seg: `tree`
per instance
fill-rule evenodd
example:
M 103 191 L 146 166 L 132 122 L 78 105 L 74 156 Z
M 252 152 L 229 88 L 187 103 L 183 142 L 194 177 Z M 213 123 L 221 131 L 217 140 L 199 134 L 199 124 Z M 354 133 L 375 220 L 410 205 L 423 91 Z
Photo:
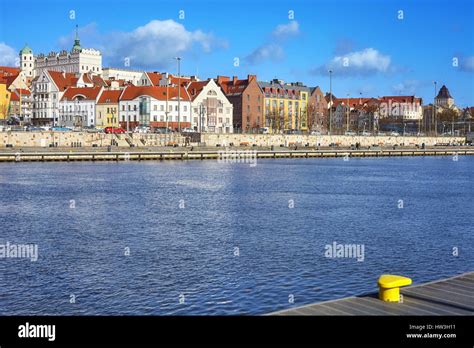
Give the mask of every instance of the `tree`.
M 453 109 L 449 108 L 444 108 L 441 112 L 437 114 L 438 125 L 441 124 L 443 125 L 443 129 L 442 132 L 446 131 L 445 130 L 445 129 L 449 129 L 449 125 L 451 125 L 451 132 L 454 133 L 454 129 L 455 123 L 459 121 L 460 119 L 460 113 L 457 111 Z
M 317 125 L 317 121 L 316 106 L 312 103 L 308 103 L 306 107 L 307 121 L 307 127 L 309 131 L 313 130 L 314 126 Z

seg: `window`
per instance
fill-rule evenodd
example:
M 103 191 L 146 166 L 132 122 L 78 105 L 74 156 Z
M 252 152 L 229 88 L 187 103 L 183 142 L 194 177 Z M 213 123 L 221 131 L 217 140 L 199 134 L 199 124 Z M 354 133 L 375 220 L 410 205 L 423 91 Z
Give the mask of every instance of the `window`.
M 154 106 L 153 110 L 156 111 L 157 111 L 157 105 L 154 105 Z
M 178 106 L 176 104 L 175 109 L 175 111 L 178 111 Z
M 223 113 L 223 109 L 221 108 L 219 108 L 218 111 L 218 113 L 222 114 Z
M 183 108 L 184 112 L 188 111 L 187 110 L 187 106 L 185 104 Z
M 160 111 L 164 111 L 164 106 L 162 105 L 160 105 Z
M 125 105 L 122 105 L 122 111 L 125 111 Z

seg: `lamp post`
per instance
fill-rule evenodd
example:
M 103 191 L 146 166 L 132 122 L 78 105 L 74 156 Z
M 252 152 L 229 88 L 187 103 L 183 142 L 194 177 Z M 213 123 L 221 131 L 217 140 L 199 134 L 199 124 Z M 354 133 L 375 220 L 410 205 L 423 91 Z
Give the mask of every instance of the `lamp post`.
M 330 102 L 329 119 L 329 130 L 328 134 L 331 135 L 332 129 L 332 70 L 329 70 L 330 86 Z
M 167 74 L 166 87 L 166 108 L 165 112 L 166 124 L 166 133 L 168 133 L 168 100 L 169 82 L 169 78 Z
M 177 62 L 178 76 L 178 131 L 179 133 L 181 129 L 180 124 L 180 86 L 181 88 L 180 81 L 180 65 L 181 57 L 175 57 L 174 60 L 175 58 Z
M 433 111 L 434 123 L 435 131 L 435 135 L 436 137 L 438 133 L 437 129 L 437 125 L 436 108 L 436 97 L 437 87 L 437 83 L 438 82 L 434 81 L 434 96 Z

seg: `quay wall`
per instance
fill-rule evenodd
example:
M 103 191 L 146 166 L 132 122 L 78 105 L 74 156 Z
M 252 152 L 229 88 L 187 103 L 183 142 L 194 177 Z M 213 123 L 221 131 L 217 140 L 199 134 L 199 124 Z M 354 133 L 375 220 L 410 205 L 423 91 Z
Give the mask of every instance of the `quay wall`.
M 232 144 L 236 146 L 243 144 L 251 146 L 255 145 L 264 147 L 273 146 L 278 147 L 282 145 L 285 146 L 304 146 L 304 145 L 325 147 L 331 144 L 336 144 L 342 147 L 354 145 L 359 142 L 362 147 L 375 145 L 384 146 L 402 145 L 407 146 L 413 146 L 425 144 L 425 146 L 433 146 L 437 144 L 465 144 L 465 137 L 436 137 L 396 136 L 366 136 L 324 135 L 320 136 L 314 135 L 290 135 L 268 134 L 203 134 L 201 139 L 208 146 L 228 146 Z
M 259 134 L 208 134 L 202 133 L 200 142 L 208 146 L 238 146 L 243 145 L 265 147 L 276 146 L 304 146 L 304 145 L 325 147 L 334 144 L 344 147 L 354 145 L 358 142 L 363 148 L 374 145 L 387 146 L 399 145 L 410 146 L 422 145 L 431 146 L 445 144 L 465 144 L 465 137 L 426 137 L 404 136 L 351 136 L 335 135 L 331 136 Z M 50 131 L 38 132 L 28 132 L 9 131 L 0 133 L 0 148 L 11 147 L 17 148 L 28 147 L 48 147 L 53 143 L 58 147 L 105 147 L 112 145 L 123 147 L 133 146 L 138 147 L 162 146 L 174 144 L 184 145 L 186 138 L 176 133 L 168 134 L 143 134 L 139 133 L 127 134 L 113 134 L 78 132 L 54 132 Z

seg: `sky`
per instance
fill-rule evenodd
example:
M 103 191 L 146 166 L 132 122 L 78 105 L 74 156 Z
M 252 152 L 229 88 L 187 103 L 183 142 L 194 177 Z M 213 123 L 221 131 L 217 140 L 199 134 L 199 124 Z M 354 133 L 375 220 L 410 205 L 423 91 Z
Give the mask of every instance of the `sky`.
M 177 71 L 175 56 L 181 56 L 181 74 L 196 75 L 203 79 L 220 75 L 245 77 L 249 74 L 256 74 L 259 80 L 267 81 L 276 78 L 289 82 L 301 81 L 309 86 L 320 86 L 324 92 L 329 91 L 329 75 L 328 70 L 332 70 L 332 90 L 335 97 L 376 97 L 384 95 L 414 95 L 422 97 L 426 105 L 434 99 L 434 80 L 438 89 L 444 84 L 448 87 L 458 106 L 474 106 L 474 1 L 470 0 L 290 0 L 176 0 L 172 1 L 152 0 L 77 1 L 73 0 L 12 1 L 0 0 L 0 65 L 16 65 L 19 51 L 27 42 L 35 54 L 71 48 L 77 23 L 82 47 L 100 49 L 103 56 L 103 66 L 150 71 Z

